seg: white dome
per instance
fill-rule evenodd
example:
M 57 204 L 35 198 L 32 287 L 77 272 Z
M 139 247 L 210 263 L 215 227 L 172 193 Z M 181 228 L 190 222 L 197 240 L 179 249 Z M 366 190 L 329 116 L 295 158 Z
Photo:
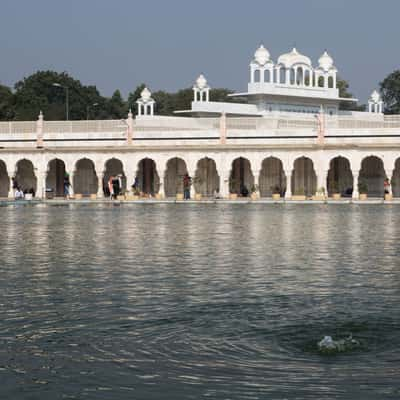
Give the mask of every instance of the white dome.
M 298 64 L 305 64 L 310 67 L 312 67 L 311 59 L 307 57 L 298 52 L 296 48 L 292 48 L 294 49 L 289 53 L 284 54 L 279 57 L 278 60 L 278 64 L 282 64 L 283 65 L 287 68 L 291 68 L 293 65 Z
M 141 100 L 146 103 L 147 102 L 151 99 L 151 93 L 147 87 L 146 87 L 142 90 L 141 95 Z
M 196 83 L 197 88 L 202 89 L 206 88 L 207 86 L 207 81 L 203 74 L 199 74 L 201 75 L 197 78 Z
M 371 95 L 370 99 L 375 103 L 378 103 L 381 99 L 380 94 L 375 90 L 374 90 Z
M 318 61 L 319 63 L 319 67 L 325 71 L 329 71 L 333 66 L 333 60 L 331 56 L 325 51 L 319 59 Z
M 262 45 L 260 45 L 260 46 L 256 51 L 254 55 L 255 60 L 259 65 L 264 66 L 270 59 L 270 54 L 266 48 Z

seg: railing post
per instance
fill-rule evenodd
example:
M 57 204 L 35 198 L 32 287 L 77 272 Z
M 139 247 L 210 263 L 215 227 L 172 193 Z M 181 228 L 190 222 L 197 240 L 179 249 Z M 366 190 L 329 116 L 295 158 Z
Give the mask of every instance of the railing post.
M 41 110 L 36 124 L 36 135 L 37 133 L 36 146 L 39 147 L 43 147 L 44 142 L 43 141 L 43 128 L 44 124 L 43 119 L 43 114 Z
M 128 115 L 128 117 L 126 121 L 127 125 L 127 143 L 128 145 L 132 145 L 133 135 L 133 124 L 134 126 L 133 115 L 131 110 L 130 108 Z
M 221 115 L 220 120 L 220 144 L 226 144 L 227 129 L 226 120 L 226 115 L 224 111 Z

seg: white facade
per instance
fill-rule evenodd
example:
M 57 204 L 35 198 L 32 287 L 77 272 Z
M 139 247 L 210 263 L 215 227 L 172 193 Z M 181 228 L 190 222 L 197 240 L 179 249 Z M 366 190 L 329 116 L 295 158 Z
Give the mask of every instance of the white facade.
M 300 195 L 311 197 L 315 195 L 339 193 L 344 196 L 358 198 L 359 183 L 363 183 L 370 197 L 382 197 L 385 190 L 400 198 L 400 117 L 382 115 L 382 103 L 378 93 L 372 94 L 369 112 L 356 112 L 343 115 L 337 112 L 338 92 L 335 87 L 337 71 L 330 56 L 326 52 L 320 57 L 318 68 L 313 68 L 310 60 L 296 50 L 279 57 L 277 63 L 272 62 L 268 51 L 262 45 L 256 52 L 250 67 L 251 77 L 246 95 L 249 104 L 210 102 L 208 82 L 202 74 L 193 87 L 194 97 L 191 113 L 203 117 L 163 117 L 154 115 L 154 101 L 146 88 L 138 102 L 138 115 L 135 119 L 130 111 L 127 120 L 81 121 L 47 121 L 41 112 L 37 121 L 19 122 L 0 122 L 0 197 L 13 197 L 15 181 L 25 190 L 34 189 L 38 197 L 43 197 L 49 188 L 61 196 L 64 173 L 68 173 L 75 193 L 100 197 L 105 195 L 105 184 L 110 175 L 121 174 L 124 178 L 124 187 L 128 190 L 137 177 L 142 195 L 173 196 L 182 190 L 182 176 L 187 172 L 193 179 L 192 195 L 228 197 L 230 193 L 243 193 L 243 189 L 256 192 L 263 197 L 270 197 L 274 191 L 287 199 Z M 392 185 L 383 186 L 386 179 L 391 180 Z

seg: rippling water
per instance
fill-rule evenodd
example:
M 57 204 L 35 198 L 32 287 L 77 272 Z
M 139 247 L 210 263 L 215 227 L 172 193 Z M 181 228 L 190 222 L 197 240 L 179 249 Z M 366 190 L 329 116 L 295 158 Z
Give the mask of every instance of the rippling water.
M 400 399 L 400 206 L 364 205 L 161 205 L 127 205 L 12 206 L 1 207 L 0 320 L 0 395 L 1 399 L 319 399 Z M 325 335 L 342 338 L 351 334 L 363 343 L 362 347 L 349 353 L 328 356 L 319 354 L 316 343 Z

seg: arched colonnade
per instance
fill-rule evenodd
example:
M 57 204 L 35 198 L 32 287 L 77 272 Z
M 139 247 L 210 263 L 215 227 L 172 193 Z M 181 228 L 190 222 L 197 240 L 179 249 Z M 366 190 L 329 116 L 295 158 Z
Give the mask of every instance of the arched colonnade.
M 16 184 L 24 191 L 34 191 L 39 198 L 49 190 L 56 196 L 64 196 L 64 178 L 68 174 L 74 193 L 85 196 L 94 195 L 101 197 L 108 195 L 108 181 L 111 176 L 121 176 L 122 190 L 130 190 L 135 179 L 142 196 L 153 196 L 160 194 L 164 197 L 174 197 L 183 191 L 183 178 L 186 173 L 192 177 L 193 183 L 191 190 L 192 194 L 198 193 L 205 197 L 212 197 L 217 194 L 221 197 L 226 197 L 231 193 L 242 195 L 258 190 L 260 197 L 271 197 L 273 193 L 278 193 L 283 197 L 289 198 L 295 195 L 304 195 L 309 198 L 322 189 L 330 196 L 336 192 L 345 197 L 358 197 L 358 188 L 363 187 L 370 197 L 382 197 L 384 192 L 384 180 L 390 178 L 393 197 L 400 197 L 400 156 L 390 163 L 378 155 L 364 155 L 355 161 L 344 155 L 334 155 L 322 163 L 327 166 L 321 168 L 321 159 L 310 154 L 293 156 L 290 159 L 273 155 L 263 157 L 259 154 L 257 159 L 250 156 L 211 157 L 207 155 L 197 157 L 196 161 L 183 154 L 170 157 L 166 155 L 162 158 L 150 155 L 141 157 L 133 161 L 122 157 L 107 157 L 101 160 L 88 156 L 72 160 L 58 156 L 45 161 L 45 168 L 41 169 L 33 158 L 23 157 L 14 163 L 0 158 L 0 197 L 13 197 L 13 188 Z

